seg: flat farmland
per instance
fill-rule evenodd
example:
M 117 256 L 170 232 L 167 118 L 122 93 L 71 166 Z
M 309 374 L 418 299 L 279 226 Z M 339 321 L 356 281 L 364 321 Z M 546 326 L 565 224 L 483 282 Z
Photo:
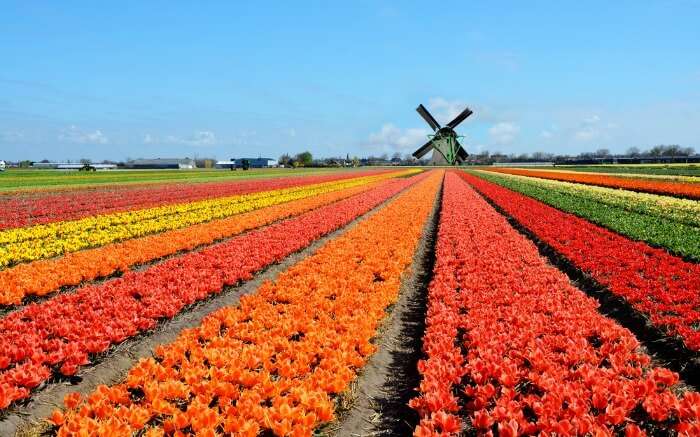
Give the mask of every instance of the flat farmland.
M 429 436 L 488 435 L 580 435 L 603 436 L 700 435 L 700 186 L 690 177 L 626 174 L 586 169 L 385 167 L 344 170 L 285 169 L 240 171 L 114 171 L 85 174 L 17 170 L 0 174 L 0 392 L 0 435 L 289 436 L 402 435 Z
M 222 180 L 239 180 L 297 175 L 320 174 L 338 172 L 338 169 L 285 169 L 268 168 L 257 169 L 226 171 L 212 169 L 170 170 L 129 170 L 85 172 L 74 170 L 59 171 L 51 170 L 19 169 L 10 169 L 5 172 L 0 172 L 0 192 L 58 190 L 65 189 L 90 188 L 101 185 L 116 188 L 122 188 L 134 184 L 161 184 L 173 182 L 202 182 Z

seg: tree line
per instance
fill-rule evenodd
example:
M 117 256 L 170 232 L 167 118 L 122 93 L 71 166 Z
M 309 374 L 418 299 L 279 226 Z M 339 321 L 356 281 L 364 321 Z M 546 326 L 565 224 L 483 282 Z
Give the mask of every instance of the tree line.
M 573 160 L 600 160 L 611 159 L 678 158 L 695 156 L 697 151 L 692 147 L 683 147 L 679 145 L 657 145 L 643 151 L 637 147 L 631 147 L 627 149 L 625 153 L 617 154 L 613 154 L 609 149 L 601 148 L 593 152 L 583 152 L 576 155 L 558 154 L 543 152 L 539 151 L 531 153 L 513 154 L 503 154 L 499 152 L 490 153 L 487 149 L 471 155 L 469 160 L 481 163 L 506 162 L 557 162 Z

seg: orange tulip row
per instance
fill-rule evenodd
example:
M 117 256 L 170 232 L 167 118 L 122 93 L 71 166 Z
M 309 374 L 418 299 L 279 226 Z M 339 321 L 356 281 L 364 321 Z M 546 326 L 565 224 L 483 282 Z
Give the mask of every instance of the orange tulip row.
M 245 231 L 269 224 L 363 192 L 375 187 L 376 182 L 277 205 L 213 221 L 91 249 L 69 253 L 62 257 L 36 261 L 0 271 L 0 305 L 19 304 L 27 296 L 32 295 L 41 296 L 49 294 L 61 287 L 78 285 L 84 282 L 111 275 L 118 271 L 126 271 L 132 266 L 149 262 L 169 255 L 188 250 L 239 234 Z
M 112 387 L 102 386 L 84 399 L 75 394 L 66 398 L 67 413 L 56 410 L 49 420 L 59 427 L 57 435 L 130 435 L 136 431 L 149 436 L 195 434 L 204 436 L 222 433 L 253 436 L 263 432 L 279 435 L 310 436 L 316 426 L 333 418 L 333 396 L 346 390 L 375 347 L 371 341 L 389 305 L 396 301 L 402 275 L 410 264 L 442 179 L 442 172 L 434 172 L 372 216 L 324 246 L 313 255 L 281 274 L 275 282 L 263 284 L 257 293 L 242 298 L 238 307 L 223 308 L 208 316 L 199 327 L 185 331 L 171 344 L 158 347 L 153 358 L 141 360 L 129 373 L 124 383 Z

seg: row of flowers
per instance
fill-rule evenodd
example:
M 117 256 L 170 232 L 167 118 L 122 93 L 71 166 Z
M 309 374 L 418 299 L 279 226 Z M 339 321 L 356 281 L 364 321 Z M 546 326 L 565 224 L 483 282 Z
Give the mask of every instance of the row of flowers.
M 692 392 L 679 394 L 678 375 L 669 370 L 651 365 L 649 356 L 640 351 L 640 345 L 631 333 L 597 312 L 597 302 L 570 284 L 567 277 L 540 257 L 536 247 L 512 228 L 500 215 L 453 173 L 446 177 L 439 228 L 434 276 L 429 288 L 429 298 L 423 347 L 426 358 L 418 364 L 421 375 L 420 394 L 409 403 L 422 417 L 415 436 L 456 435 L 466 430 L 484 435 L 613 435 L 624 432 L 628 436 L 653 435 L 673 430 L 685 435 L 698 435 L 700 431 L 700 394 Z
M 557 251 L 575 266 L 609 289 L 613 293 L 624 298 L 638 311 L 648 316 L 651 323 L 671 335 L 678 335 L 689 349 L 700 352 L 700 333 L 697 329 L 700 319 L 700 265 L 684 261 L 662 250 L 651 247 L 645 243 L 631 240 L 573 215 L 558 210 L 533 199 L 471 175 L 463 174 L 464 178 L 480 192 L 497 204 L 540 239 Z
M 0 197 L 0 230 L 67 220 L 74 220 L 94 215 L 154 207 L 168 204 L 179 203 L 258 192 L 333 181 L 357 177 L 359 172 L 347 172 L 322 175 L 283 177 L 237 181 L 222 181 L 199 183 L 184 183 L 153 185 L 112 185 L 108 188 L 78 189 L 61 192 L 35 192 L 7 195 Z M 364 176 L 370 176 L 381 173 L 387 170 L 373 170 L 360 173 Z
M 637 167 L 633 168 L 627 167 L 608 167 L 596 165 L 595 166 L 579 167 L 575 169 L 567 167 L 552 167 L 550 171 L 575 171 L 580 173 L 597 174 L 603 173 L 619 177 L 653 179 L 669 181 L 687 182 L 696 183 L 700 182 L 700 177 L 684 174 L 686 171 L 679 167 L 674 172 L 673 169 L 658 167 Z
M 700 202 L 695 200 L 617 189 L 553 180 L 506 174 L 495 175 L 485 171 L 478 171 L 479 174 L 485 177 L 495 177 L 504 180 L 514 181 L 543 189 L 556 191 L 573 197 L 591 200 L 613 207 L 627 210 L 633 212 L 652 216 L 693 226 L 700 227 Z
M 396 301 L 402 275 L 410 264 L 442 178 L 437 171 L 367 219 L 321 248 L 313 255 L 280 274 L 275 282 L 262 285 L 256 293 L 242 297 L 238 306 L 224 308 L 206 317 L 199 327 L 182 332 L 174 342 L 158 348 L 152 358 L 142 360 L 131 369 L 124 383 L 111 387 L 102 386 L 85 398 L 75 394 L 66 398 L 67 412 L 55 411 L 50 420 L 59 427 L 58 436 L 78 434 L 127 435 L 137 432 L 150 436 L 194 434 L 206 436 L 226 433 L 243 436 L 276 435 L 310 436 L 318 425 L 334 418 L 334 395 L 344 392 L 375 348 L 371 341 L 385 315 L 385 309 Z
M 655 246 L 664 248 L 676 255 L 692 260 L 700 261 L 700 226 L 690 225 L 676 220 L 679 211 L 675 208 L 679 202 L 686 207 L 685 221 L 700 222 L 700 201 L 661 196 L 616 189 L 611 189 L 578 184 L 568 184 L 578 188 L 560 187 L 554 184 L 565 184 L 561 182 L 526 177 L 498 174 L 492 172 L 480 171 L 473 174 L 543 202 L 558 209 L 575 215 L 636 240 L 643 241 Z M 586 189 L 611 191 L 605 198 L 596 193 L 587 193 Z M 664 204 L 666 213 L 664 217 Z
M 228 197 L 97 216 L 66 222 L 59 222 L 25 228 L 0 231 L 0 263 L 0 267 L 33 260 L 48 258 L 66 253 L 116 242 L 223 218 L 264 207 L 299 199 L 326 192 L 393 177 L 405 172 L 396 172 L 374 176 L 253 193 L 239 196 Z
M 81 288 L 74 293 L 57 296 L 40 304 L 31 304 L 0 319 L 0 370 L 0 407 L 4 408 L 12 401 L 28 397 L 31 390 L 55 374 L 73 375 L 80 366 L 90 363 L 90 355 L 104 352 L 112 345 L 155 327 L 159 320 L 171 318 L 188 305 L 219 293 L 226 287 L 249 279 L 258 271 L 309 245 L 313 241 L 351 221 L 422 178 L 400 179 L 372 190 L 248 233 L 202 250 L 175 257 L 142 271 L 132 271 L 119 278 Z
M 291 217 L 371 189 L 378 184 L 390 184 L 394 182 L 390 181 L 370 183 L 320 194 L 222 219 L 135 239 L 67 254 L 61 257 L 22 264 L 0 271 L 0 305 L 20 304 L 26 296 L 43 296 L 55 291 L 62 287 L 79 285 L 87 281 L 109 276 L 119 271 L 126 272 L 133 266 L 147 263 L 179 252 L 191 250 L 285 218 Z
M 634 178 L 592 173 L 524 169 L 508 168 L 495 168 L 488 170 L 494 172 L 549 179 L 594 185 L 615 188 L 619 188 L 636 191 L 690 198 L 693 199 L 700 199 L 700 184 L 689 182 L 680 182 L 656 179 L 644 178 Z

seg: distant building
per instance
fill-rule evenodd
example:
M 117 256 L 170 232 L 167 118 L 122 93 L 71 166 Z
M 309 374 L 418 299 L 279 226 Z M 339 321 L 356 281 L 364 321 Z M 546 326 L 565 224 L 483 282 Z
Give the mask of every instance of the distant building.
M 235 159 L 233 158 L 227 161 L 217 161 L 215 165 L 216 168 L 224 169 L 237 168 L 243 168 L 244 161 L 248 161 L 249 168 L 267 168 L 278 167 L 278 163 L 277 160 L 270 158 L 241 158 Z
M 197 168 L 195 161 L 189 158 L 179 159 L 156 158 L 154 159 L 136 159 L 126 163 L 126 168 L 135 169 L 193 169 Z
M 236 166 L 236 162 L 235 158 L 227 161 L 216 161 L 214 167 L 218 169 L 233 169 L 237 168 Z

